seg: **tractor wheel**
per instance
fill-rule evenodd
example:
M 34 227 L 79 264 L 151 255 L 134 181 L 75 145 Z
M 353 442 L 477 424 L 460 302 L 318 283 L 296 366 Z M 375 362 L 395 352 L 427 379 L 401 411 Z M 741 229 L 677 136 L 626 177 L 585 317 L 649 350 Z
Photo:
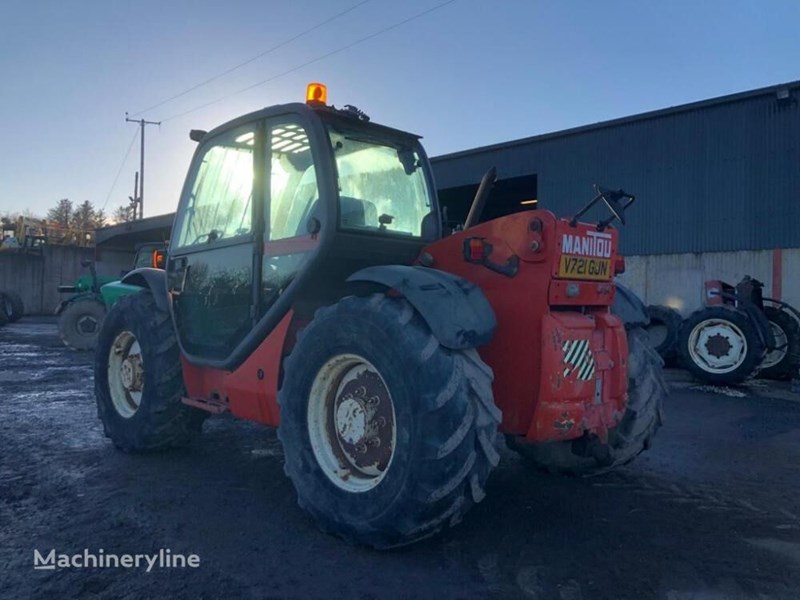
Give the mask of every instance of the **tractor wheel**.
M 679 351 L 683 365 L 692 375 L 701 380 L 714 385 L 733 385 L 741 383 L 755 372 L 762 360 L 765 348 L 755 326 L 744 312 L 728 306 L 709 306 L 695 312 L 687 318 L 683 325 L 679 342 Z
M 648 333 L 641 328 L 633 328 L 628 331 L 629 356 L 628 361 L 628 404 L 621 422 L 609 432 L 607 444 L 603 444 L 595 437 L 566 441 L 537 444 L 526 443 L 514 436 L 507 436 L 506 440 L 509 447 L 521 454 L 523 458 L 538 468 L 548 472 L 572 475 L 596 475 L 626 464 L 651 446 L 652 441 L 663 421 L 663 401 L 668 392 L 662 369 L 663 362 L 650 344 Z
M 24 314 L 24 304 L 21 297 L 18 293 L 5 291 L 7 292 L 3 292 L 4 298 L 3 303 L 9 322 L 15 322 L 22 318 Z
M 647 313 L 651 323 L 646 328 L 651 345 L 661 357 L 668 366 L 675 362 L 678 339 L 682 322 L 682 317 L 675 309 L 665 306 L 652 305 L 647 307 Z
M 0 327 L 6 325 L 9 321 L 9 317 L 6 311 L 6 298 L 4 292 L 0 292 Z
M 207 413 L 181 403 L 184 390 L 179 349 L 169 313 L 158 309 L 150 290 L 121 298 L 110 311 L 99 334 L 94 367 L 95 392 L 99 417 L 102 421 L 105 433 L 119 449 L 128 452 L 153 451 L 186 444 L 199 433 Z
M 487 477 L 500 458 L 494 444 L 501 413 L 494 403 L 491 386 L 492 372 L 474 349 L 456 351 L 441 347 L 426 323 L 406 300 L 377 294 L 369 297 L 347 297 L 332 306 L 318 310 L 287 359 L 280 396 L 281 418 L 278 434 L 285 451 L 285 470 L 295 486 L 299 505 L 314 517 L 322 530 L 355 543 L 381 548 L 405 545 L 430 536 L 459 522 L 472 504 L 483 499 Z
M 797 375 L 800 364 L 800 323 L 789 313 L 776 307 L 769 306 L 764 308 L 764 313 L 768 320 L 776 343 L 776 348 L 766 354 L 760 366 L 759 377 L 767 379 L 782 380 L 789 380 Z
M 68 303 L 60 314 L 58 324 L 60 337 L 66 346 L 75 350 L 90 350 L 94 348 L 106 313 L 105 305 L 99 300 L 91 297 L 87 297 Z

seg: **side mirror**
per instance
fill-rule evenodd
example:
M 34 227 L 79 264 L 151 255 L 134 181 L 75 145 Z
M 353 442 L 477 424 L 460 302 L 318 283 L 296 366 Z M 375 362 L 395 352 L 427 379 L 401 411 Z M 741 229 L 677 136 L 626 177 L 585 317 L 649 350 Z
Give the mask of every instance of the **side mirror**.
M 166 251 L 164 250 L 158 249 L 153 251 L 152 256 L 152 267 L 158 269 L 164 269 L 166 262 Z
M 93 263 L 93 261 L 89 259 L 82 259 L 80 263 L 82 267 L 86 268 L 87 267 L 91 266 Z

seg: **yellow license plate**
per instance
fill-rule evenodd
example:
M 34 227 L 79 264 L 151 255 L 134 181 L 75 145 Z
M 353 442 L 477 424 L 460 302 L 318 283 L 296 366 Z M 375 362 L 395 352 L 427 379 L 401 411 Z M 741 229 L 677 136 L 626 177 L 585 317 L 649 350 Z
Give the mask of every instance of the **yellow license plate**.
M 611 259 L 582 257 L 566 255 L 562 255 L 560 259 L 559 271 L 558 272 L 559 277 L 568 278 L 600 280 L 606 280 L 611 278 Z

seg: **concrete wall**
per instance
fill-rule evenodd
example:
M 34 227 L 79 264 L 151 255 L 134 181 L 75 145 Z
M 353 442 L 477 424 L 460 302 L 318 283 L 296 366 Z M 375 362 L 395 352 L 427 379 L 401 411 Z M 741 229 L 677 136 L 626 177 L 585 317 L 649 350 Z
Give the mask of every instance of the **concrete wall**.
M 705 280 L 720 279 L 732 284 L 738 283 L 746 274 L 765 283 L 764 296 L 773 297 L 773 270 L 776 258 L 774 250 L 714 253 L 701 253 L 636 256 L 626 257 L 626 271 L 619 279 L 639 294 L 647 304 L 660 304 L 672 306 L 685 316 L 703 305 L 703 285 Z M 781 276 L 782 299 L 800 309 L 800 248 L 779 250 L 781 259 L 779 263 Z
M 27 314 L 51 314 L 61 300 L 67 298 L 57 292 L 58 285 L 71 285 L 79 276 L 89 272 L 80 265 L 82 259 L 94 259 L 95 255 L 94 249 L 68 246 L 51 246 L 44 248 L 42 255 L 34 255 L 5 251 L 0 253 L 0 290 L 13 290 L 20 294 L 23 300 Z M 133 253 L 104 253 L 97 265 L 98 273 L 106 275 L 119 276 L 120 271 L 130 269 Z
M 746 274 L 765 282 L 765 296 L 773 297 L 773 269 L 775 258 L 774 250 L 714 253 L 626 256 L 626 272 L 619 279 L 640 295 L 647 304 L 663 304 L 671 306 L 686 316 L 703 304 L 703 281 L 710 279 L 721 279 L 735 285 Z M 70 285 L 86 270 L 80 266 L 80 260 L 95 258 L 94 249 L 52 246 L 45 248 L 41 256 L 4 252 L 0 252 L 0 290 L 14 290 L 21 294 L 28 314 L 51 314 L 63 297 L 56 290 L 59 285 Z M 782 299 L 800 308 L 800 248 L 781 250 Z M 103 251 L 97 263 L 98 273 L 118 277 L 122 271 L 130 269 L 133 253 Z

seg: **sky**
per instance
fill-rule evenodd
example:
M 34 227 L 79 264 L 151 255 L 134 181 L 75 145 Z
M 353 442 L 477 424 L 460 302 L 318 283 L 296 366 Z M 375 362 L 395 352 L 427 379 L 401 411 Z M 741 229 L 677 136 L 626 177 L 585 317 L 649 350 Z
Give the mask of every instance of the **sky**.
M 796 0 L 605 0 L 450 0 L 299 0 L 287 1 L 125 0 L 0 0 L 0 214 L 28 210 L 41 216 L 60 199 L 89 200 L 110 214 L 131 195 L 139 157 L 137 125 L 125 122 L 125 112 L 163 124 L 146 128 L 145 217 L 174 211 L 195 145 L 188 137 L 189 129 L 210 129 L 240 115 L 269 105 L 303 100 L 308 81 L 326 82 L 330 104 L 355 104 L 380 123 L 421 134 L 428 154 L 434 156 L 800 79 L 800 3 Z M 281 47 L 204 86 L 145 112 L 140 112 L 277 46 Z M 284 42 L 348 9 L 353 10 L 288 43 Z M 360 40 L 431 9 L 428 13 L 364 41 Z M 270 79 L 244 93 L 232 93 Z M 191 109 L 224 98 L 197 111 Z

